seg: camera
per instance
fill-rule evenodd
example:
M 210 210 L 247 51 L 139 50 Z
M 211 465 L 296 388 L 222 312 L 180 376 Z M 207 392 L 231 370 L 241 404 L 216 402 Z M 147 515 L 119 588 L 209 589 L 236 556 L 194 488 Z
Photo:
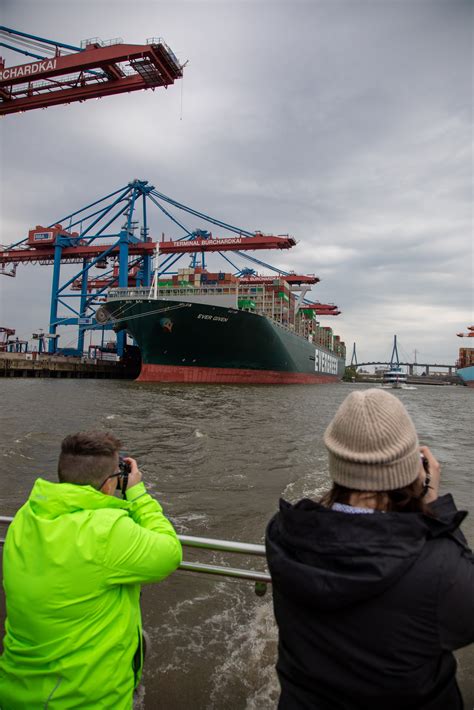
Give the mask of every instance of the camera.
M 116 489 L 122 491 L 122 496 L 125 500 L 129 474 L 131 471 L 131 465 L 125 461 L 123 455 L 119 455 L 119 464 L 120 476 L 117 480 L 117 485 Z
M 431 477 L 429 468 L 429 464 L 427 458 L 422 455 L 421 456 L 422 465 L 426 475 L 421 495 L 419 496 L 422 498 L 427 495 L 428 491 L 431 487 L 430 485 L 431 481 Z
M 128 476 L 128 475 L 131 471 L 131 465 L 127 462 L 125 461 L 123 456 L 119 456 L 119 469 L 122 476 Z

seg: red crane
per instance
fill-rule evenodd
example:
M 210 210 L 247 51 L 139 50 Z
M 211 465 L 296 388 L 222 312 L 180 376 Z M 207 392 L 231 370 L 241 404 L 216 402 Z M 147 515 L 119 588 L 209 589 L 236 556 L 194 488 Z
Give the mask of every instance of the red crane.
M 311 284 L 312 285 L 317 284 L 320 280 L 319 278 L 313 275 L 307 275 L 288 274 L 280 276 L 281 278 L 291 285 Z M 249 276 L 240 277 L 240 283 L 248 285 L 272 283 L 274 279 L 279 277 L 275 276 L 269 276 L 251 275 Z
M 34 58 L 34 62 L 8 67 L 0 56 L 0 115 L 8 114 L 106 96 L 115 94 L 159 87 L 167 87 L 182 76 L 183 67 L 167 44 L 160 38 L 152 38 L 142 45 L 126 44 L 120 39 L 105 43 L 97 38 L 83 41 L 81 48 L 39 37 L 0 26 L 0 46 Z M 16 44 L 6 43 L 5 38 Z
M 316 315 L 329 316 L 335 316 L 340 315 L 341 311 L 338 310 L 338 306 L 333 304 L 325 304 L 317 302 L 313 303 L 308 303 L 304 302 L 301 307 L 304 310 L 315 311 Z
M 474 325 L 470 325 L 472 326 L 467 326 L 469 332 L 467 333 L 457 333 L 457 337 L 474 337 Z
M 179 254 L 201 252 L 211 252 L 234 251 L 243 247 L 247 250 L 288 249 L 297 244 L 293 237 L 283 237 L 258 234 L 253 237 L 241 237 L 198 239 L 187 241 L 162 241 L 158 242 L 160 254 Z M 78 236 L 74 233 L 68 234 L 59 224 L 53 228 L 38 227 L 34 230 L 30 230 L 29 247 L 20 247 L 0 251 L 0 265 L 10 263 L 28 263 L 52 264 L 54 260 L 54 245 L 57 232 L 63 236 L 70 236 L 74 241 Z M 73 262 L 96 257 L 104 251 L 104 245 L 87 244 L 84 240 L 77 240 L 76 245 L 62 248 L 61 260 Z M 128 250 L 130 256 L 143 255 L 152 255 L 156 250 L 157 242 L 129 243 Z M 110 256 L 117 256 L 120 248 L 117 246 L 110 251 Z M 37 243 L 33 242 L 40 235 L 41 239 Z
M 9 338 L 16 333 L 15 329 L 4 327 L 0 327 L 0 352 L 6 352 L 9 344 Z

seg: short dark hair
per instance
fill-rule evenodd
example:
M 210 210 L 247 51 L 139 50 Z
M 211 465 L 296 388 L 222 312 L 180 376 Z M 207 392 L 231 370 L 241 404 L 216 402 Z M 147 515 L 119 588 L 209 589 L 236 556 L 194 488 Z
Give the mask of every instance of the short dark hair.
M 71 483 L 79 485 L 90 485 L 98 489 L 108 476 L 115 472 L 117 455 L 121 447 L 121 442 L 110 432 L 91 431 L 93 432 L 80 432 L 66 437 L 62 442 L 58 465 L 58 478 L 61 483 Z

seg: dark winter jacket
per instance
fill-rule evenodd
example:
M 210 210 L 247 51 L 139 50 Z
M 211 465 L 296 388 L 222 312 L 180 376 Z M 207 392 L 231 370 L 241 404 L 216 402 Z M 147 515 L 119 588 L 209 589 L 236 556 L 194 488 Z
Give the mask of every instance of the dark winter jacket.
M 358 515 L 330 510 L 308 499 L 292 505 L 281 499 L 280 510 L 269 523 L 266 538 L 267 556 L 273 583 L 274 610 L 279 629 L 279 648 L 277 669 L 282 690 L 279 708 L 283 710 L 457 710 L 463 706 L 455 678 L 456 664 L 452 651 L 474 641 L 474 557 L 458 527 L 467 513 L 457 511 L 451 496 L 446 494 L 431 505 L 436 519 L 416 513 L 380 513 Z

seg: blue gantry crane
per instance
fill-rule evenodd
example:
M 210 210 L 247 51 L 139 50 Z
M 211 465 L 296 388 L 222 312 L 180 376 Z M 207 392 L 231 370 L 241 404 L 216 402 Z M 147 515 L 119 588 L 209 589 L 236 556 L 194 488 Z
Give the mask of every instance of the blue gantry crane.
M 252 232 L 230 224 L 183 204 L 159 191 L 145 180 L 135 179 L 124 186 L 54 221 L 47 228 L 39 225 L 29 231 L 28 236 L 0 251 L 0 273 L 11 275 L 11 267 L 24 263 L 36 263 L 53 266 L 48 339 L 50 353 L 61 351 L 73 355 L 83 355 L 86 331 L 112 327 L 96 324 L 95 311 L 105 299 L 107 290 L 112 287 L 151 286 L 153 261 L 159 251 L 159 262 L 154 265 L 158 277 L 176 272 L 176 263 L 187 255 L 191 260 L 190 266 L 206 268 L 206 252 L 215 252 L 235 270 L 236 275 L 251 279 L 258 278 L 253 268 L 242 268 L 226 255 L 230 252 L 290 279 L 297 283 L 318 283 L 318 277 L 292 275 L 246 253 L 247 250 L 270 249 L 289 249 L 297 243 L 291 236 L 264 235 L 259 231 Z M 181 235 L 174 239 L 166 238 L 163 231 L 160 242 L 150 237 L 150 207 L 157 208 L 159 218 L 166 218 Z M 57 330 L 63 326 L 75 326 L 77 330 L 77 345 L 71 349 L 59 348 Z M 192 229 L 184 225 L 182 213 L 219 228 L 226 236 L 214 237 L 207 228 Z M 127 337 L 124 331 L 117 334 L 117 354 L 123 355 Z M 63 264 L 77 264 L 79 269 L 74 273 L 63 276 L 62 268 Z

